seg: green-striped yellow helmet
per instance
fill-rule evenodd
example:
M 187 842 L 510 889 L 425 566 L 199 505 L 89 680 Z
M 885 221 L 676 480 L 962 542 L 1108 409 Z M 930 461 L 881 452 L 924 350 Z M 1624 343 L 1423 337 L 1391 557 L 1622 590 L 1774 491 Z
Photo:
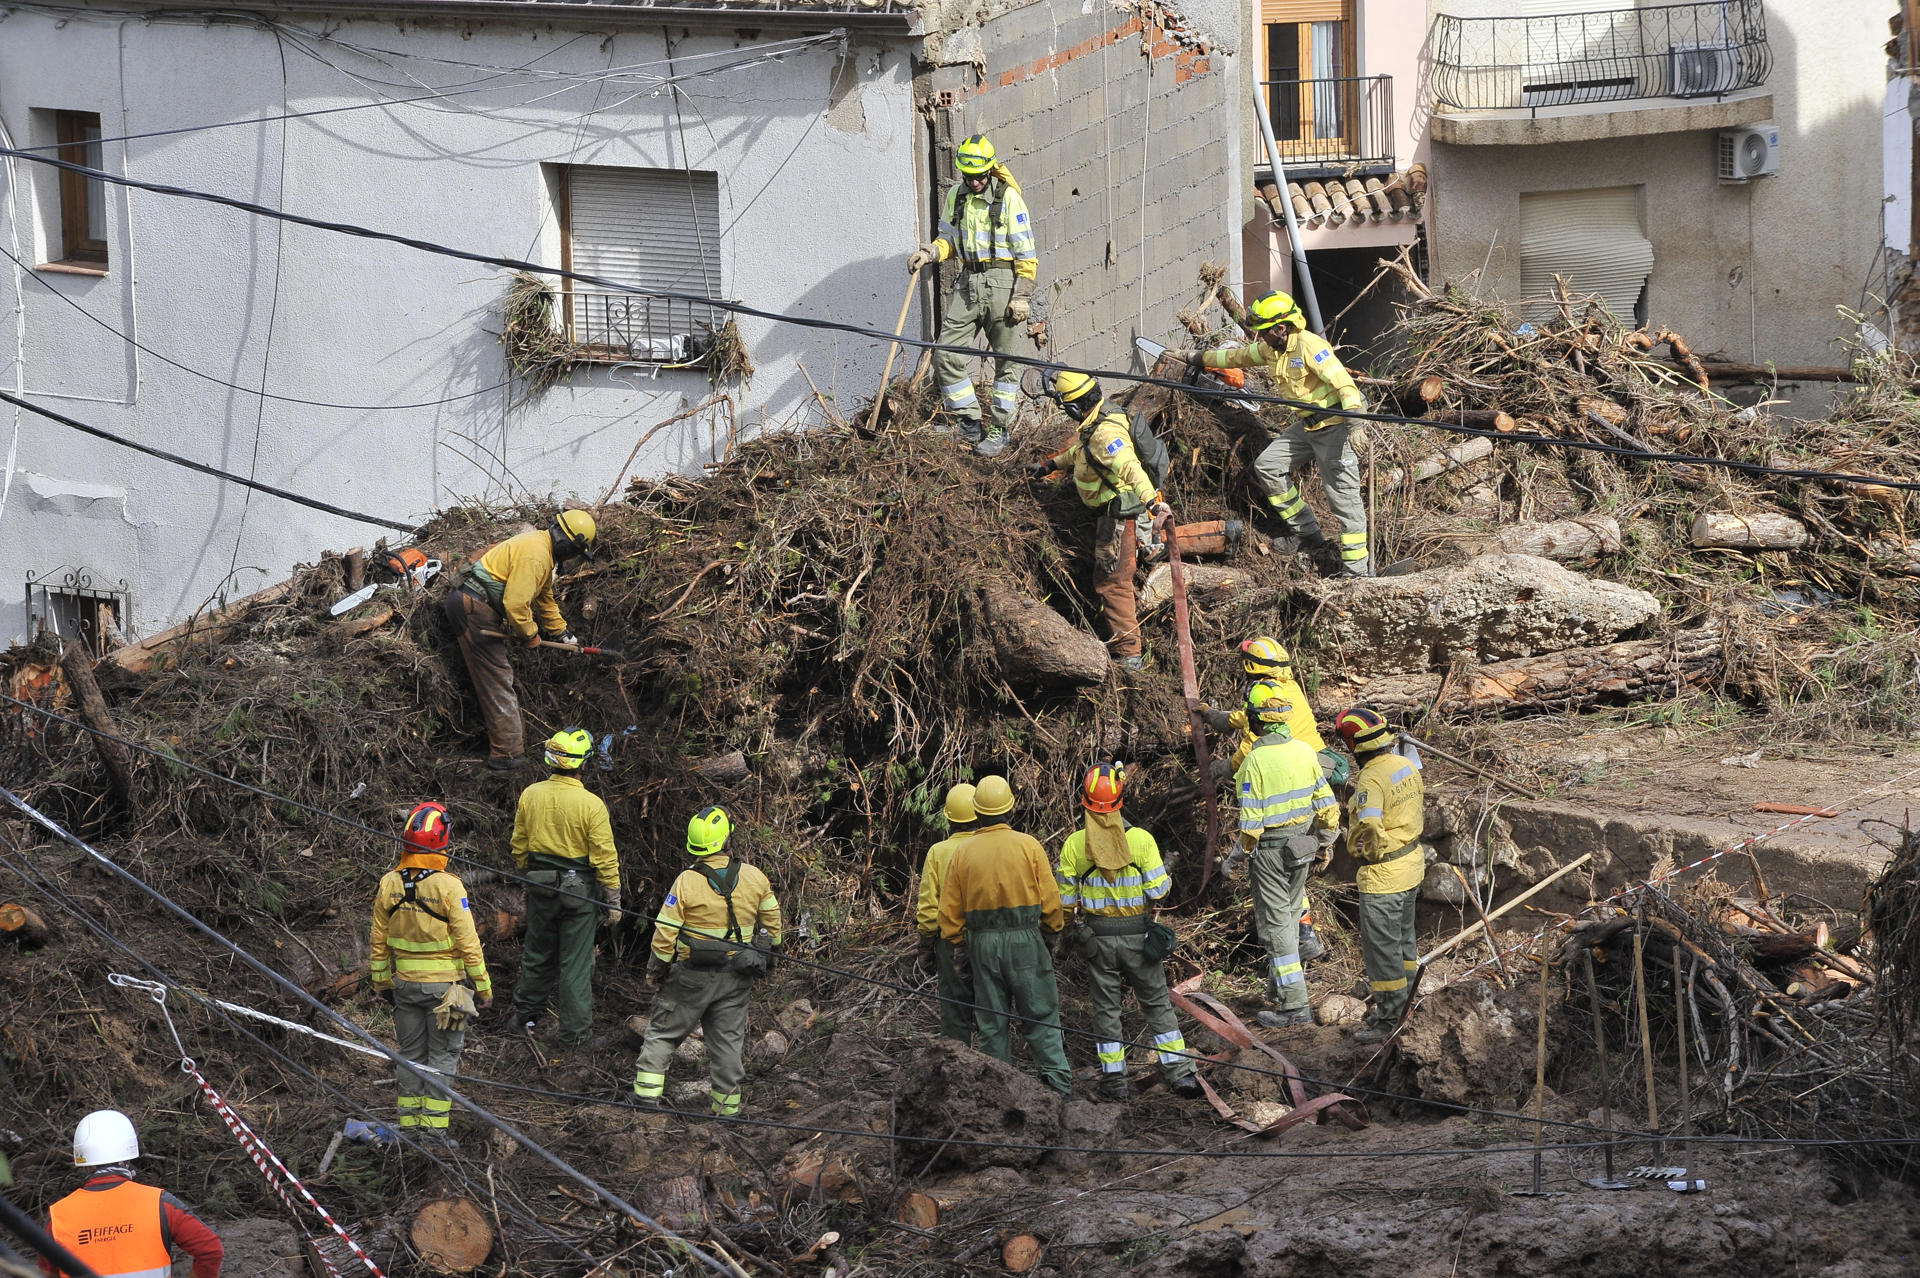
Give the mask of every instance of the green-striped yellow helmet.
M 733 829 L 728 813 L 720 806 L 708 806 L 697 813 L 689 820 L 686 850 L 689 855 L 696 857 L 708 857 L 723 851 Z
M 1246 696 L 1246 711 L 1250 723 L 1268 726 L 1284 724 L 1293 708 L 1286 692 L 1276 683 L 1261 680 L 1249 685 Z
M 1255 301 L 1250 308 L 1250 327 L 1257 332 L 1265 332 L 1282 323 L 1292 324 L 1295 328 L 1304 330 L 1306 326 L 1306 317 L 1290 294 L 1275 290 Z
M 577 771 L 593 751 L 594 745 L 593 735 L 582 727 L 562 728 L 544 743 L 544 759 L 549 768 L 558 771 Z
M 990 173 L 994 166 L 997 151 L 986 135 L 974 135 L 965 139 L 957 149 L 956 166 L 961 173 L 969 177 L 979 177 Z

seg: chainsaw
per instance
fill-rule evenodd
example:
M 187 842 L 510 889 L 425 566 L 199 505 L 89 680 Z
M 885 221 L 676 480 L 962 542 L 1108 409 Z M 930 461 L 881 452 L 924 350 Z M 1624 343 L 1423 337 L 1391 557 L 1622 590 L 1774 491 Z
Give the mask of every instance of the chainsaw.
M 1243 389 L 1216 372 L 1194 364 L 1189 366 L 1183 380 L 1192 384 L 1227 390 Z M 1170 349 L 1148 338 L 1135 338 L 1135 347 L 1144 360 L 1149 372 Z M 1236 398 L 1230 398 L 1225 401 L 1257 417 L 1259 413 L 1259 405 L 1252 401 Z

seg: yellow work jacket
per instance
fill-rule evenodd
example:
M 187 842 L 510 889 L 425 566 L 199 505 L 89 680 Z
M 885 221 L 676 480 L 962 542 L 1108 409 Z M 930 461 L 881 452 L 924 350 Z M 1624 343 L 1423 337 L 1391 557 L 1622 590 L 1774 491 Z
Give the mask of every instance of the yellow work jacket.
M 1348 849 L 1361 864 L 1355 877 L 1362 893 L 1392 894 L 1418 886 L 1425 876 L 1425 860 L 1420 841 L 1424 828 L 1424 786 L 1421 770 L 1405 757 L 1391 751 L 1378 751 L 1362 761 L 1356 773 L 1350 803 Z
M 1037 279 L 1037 257 L 1030 214 L 1017 181 L 1004 166 L 995 165 L 993 180 L 982 194 L 975 195 L 960 181 L 950 187 L 942 206 L 942 218 L 933 244 L 942 262 L 957 256 L 967 264 L 1011 267 L 1018 278 Z
M 1202 362 L 1209 368 L 1265 368 L 1277 395 L 1328 407 L 1339 406 L 1354 411 L 1365 411 L 1365 399 L 1325 338 L 1303 330 L 1294 330 L 1278 349 L 1261 339 L 1244 346 L 1207 351 Z
M 989 931 L 1037 925 L 1048 932 L 1060 932 L 1065 924 L 1059 889 L 1043 846 L 1030 836 L 1012 829 L 1003 821 L 982 826 L 959 848 L 949 866 L 942 889 L 939 916 L 941 933 L 949 942 L 965 943 L 969 926 Z
M 916 921 L 919 934 L 924 937 L 936 936 L 939 932 L 939 914 L 941 895 L 947 871 L 959 847 L 972 836 L 973 831 L 969 830 L 956 833 L 930 847 L 924 862 L 917 900 Z
M 1250 849 L 1269 831 L 1306 834 L 1311 827 L 1336 831 L 1339 825 L 1338 804 L 1324 776 L 1316 751 L 1305 742 L 1293 740 L 1283 725 L 1259 739 L 1234 774 L 1239 803 L 1239 838 Z
M 606 804 L 575 776 L 556 775 L 527 787 L 521 794 L 516 811 L 511 847 L 516 866 L 525 871 L 534 858 L 543 859 L 551 869 L 557 863 L 588 860 L 601 886 L 617 898 L 620 888 L 619 864 Z
M 1129 826 L 1125 833 L 1132 863 L 1116 872 L 1096 866 L 1087 851 L 1086 829 L 1071 832 L 1063 845 L 1057 878 L 1063 907 L 1102 917 L 1127 917 L 1145 914 L 1148 900 L 1161 900 L 1170 890 L 1170 880 L 1154 836 L 1143 827 Z
M 1154 505 L 1160 494 L 1142 465 L 1133 446 L 1130 422 L 1124 413 L 1096 408 L 1081 428 L 1074 443 L 1053 458 L 1054 466 L 1070 471 L 1080 500 L 1088 508 L 1099 508 L 1123 495 L 1131 500 L 1124 502 L 1121 513 L 1137 513 L 1137 509 Z
M 1291 676 L 1269 677 L 1265 680 L 1280 686 L 1291 709 L 1285 722 L 1293 739 L 1306 742 L 1316 753 L 1327 749 L 1304 692 Z M 1229 719 L 1240 731 L 1241 735 L 1231 756 L 1231 764 L 1237 770 L 1258 739 L 1257 734 L 1250 727 L 1244 707 L 1229 714 Z
M 750 944 L 758 928 L 765 931 L 773 944 L 782 942 L 783 925 L 780 905 L 770 881 L 760 869 L 742 862 L 731 897 L 732 907 L 729 914 L 727 899 L 694 867 L 681 872 L 672 885 L 658 914 L 651 948 L 654 955 L 667 962 L 686 958 L 689 952 L 684 936 L 697 935 L 720 940 L 735 939 Z M 718 873 L 732 863 L 730 855 L 722 853 L 703 858 L 703 864 Z
M 372 909 L 371 944 L 371 980 L 376 989 L 390 989 L 395 980 L 419 984 L 452 983 L 470 977 L 478 995 L 490 995 L 491 983 L 463 882 L 451 872 L 423 868 L 406 857 L 399 868 L 386 873 L 379 884 Z
M 540 634 L 555 638 L 569 629 L 553 595 L 555 564 L 550 533 L 534 529 L 497 544 L 485 553 L 468 575 L 483 589 L 492 607 L 501 615 L 508 632 L 524 640 Z

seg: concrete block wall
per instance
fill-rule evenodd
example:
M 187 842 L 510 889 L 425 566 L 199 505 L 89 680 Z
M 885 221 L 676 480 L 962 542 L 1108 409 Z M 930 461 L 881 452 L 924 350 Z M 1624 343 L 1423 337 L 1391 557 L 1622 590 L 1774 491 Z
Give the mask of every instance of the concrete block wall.
M 1230 53 L 1193 22 L 1165 9 L 1128 9 L 1095 0 L 1080 11 L 1039 2 L 999 13 L 978 24 L 978 41 L 947 39 L 945 47 L 977 49 L 982 62 L 939 66 L 927 80 L 951 140 L 986 132 L 1022 186 L 1033 217 L 1040 260 L 1039 293 L 1046 299 L 1053 358 L 1091 368 L 1130 368 L 1136 335 L 1178 343 L 1182 334 L 1174 313 L 1194 295 L 1202 261 L 1222 263 L 1238 278 L 1240 170 L 1235 78 Z M 941 191 L 953 180 L 950 155 L 934 160 Z

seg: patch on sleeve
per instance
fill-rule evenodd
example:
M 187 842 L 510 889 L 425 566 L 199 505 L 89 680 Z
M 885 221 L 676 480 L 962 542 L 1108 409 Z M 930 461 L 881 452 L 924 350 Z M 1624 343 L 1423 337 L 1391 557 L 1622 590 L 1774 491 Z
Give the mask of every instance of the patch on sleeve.
M 1316 352 L 1313 356 L 1314 361 L 1316 364 L 1324 362 L 1330 355 L 1329 351 L 1324 349 Z
M 663 908 L 673 907 L 678 904 L 677 895 L 669 893 L 663 904 Z
M 1294 368 L 1300 368 L 1304 367 L 1304 361 L 1297 357 L 1295 357 L 1290 360 L 1290 366 Z
M 1120 451 L 1124 445 L 1124 441 L 1117 437 L 1110 441 L 1105 450 L 1107 456 L 1111 456 Z
M 1024 224 L 1028 221 L 1027 213 L 1021 212 L 1015 214 L 1015 219 L 1017 223 Z
M 464 895 L 460 900 L 460 908 L 464 911 L 470 910 L 469 899 Z

